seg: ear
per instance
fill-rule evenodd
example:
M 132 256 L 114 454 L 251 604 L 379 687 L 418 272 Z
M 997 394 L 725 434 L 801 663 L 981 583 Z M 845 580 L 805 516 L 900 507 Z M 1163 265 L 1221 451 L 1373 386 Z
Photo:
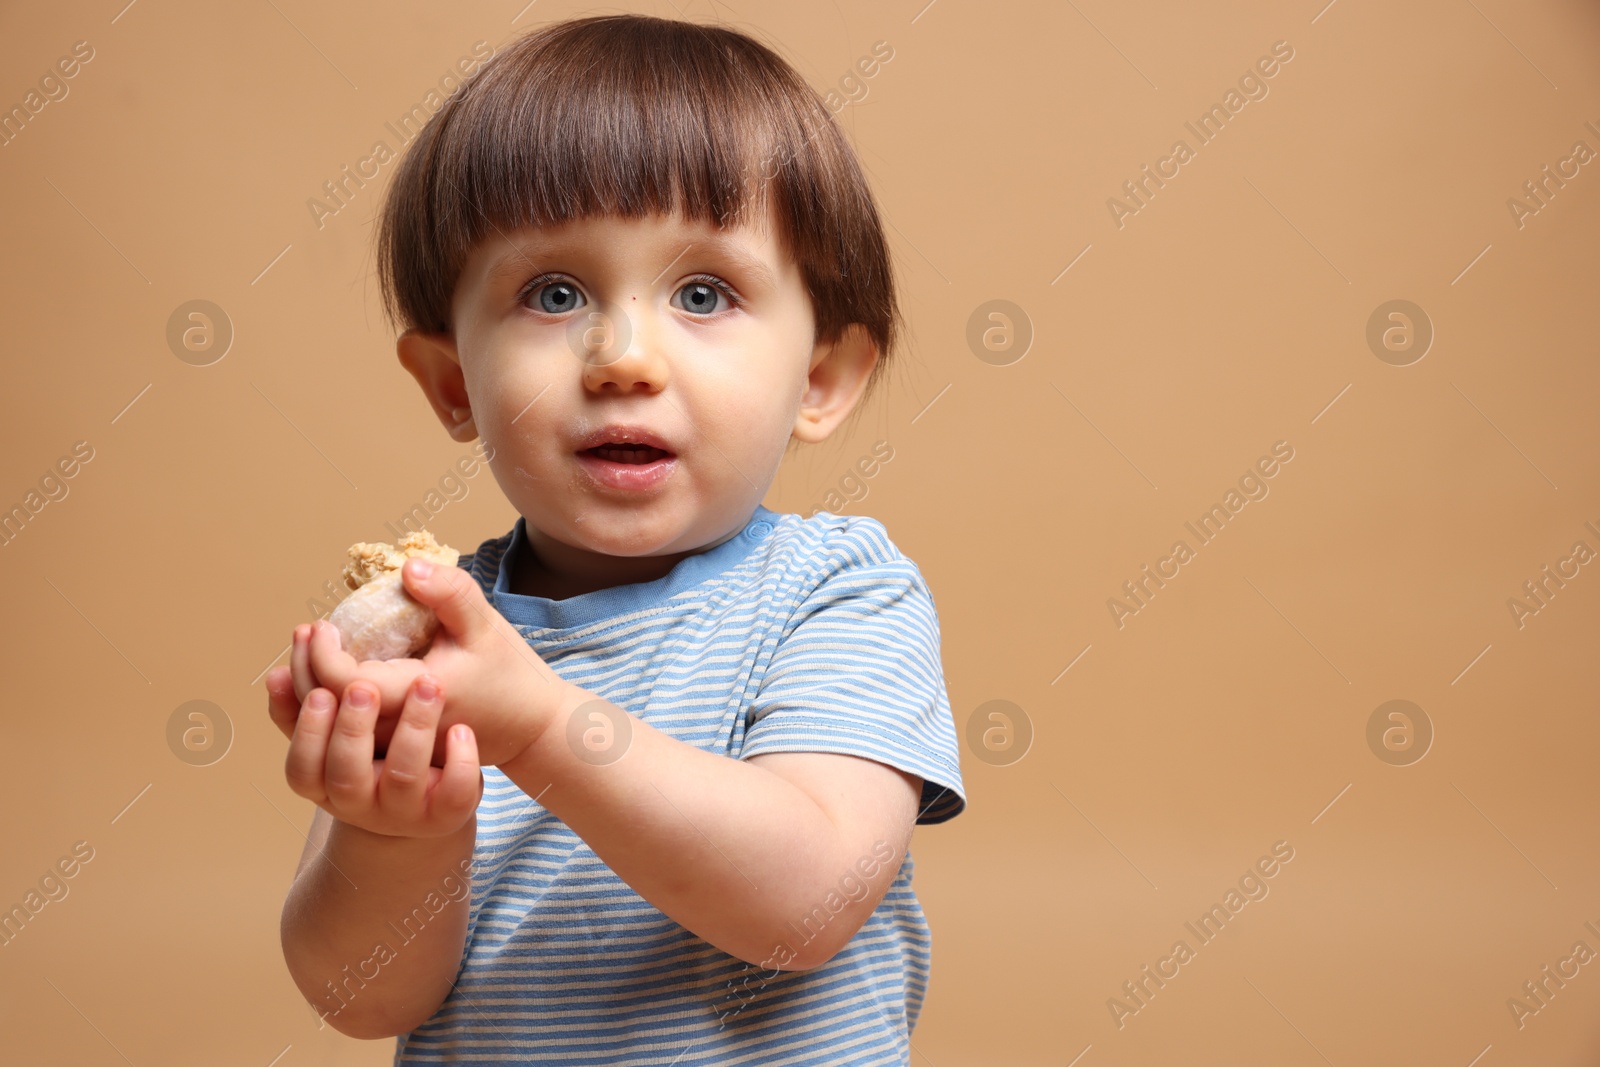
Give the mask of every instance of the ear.
M 454 440 L 464 442 L 473 440 L 477 435 L 454 338 L 449 333 L 420 331 L 413 329 L 403 333 L 397 340 L 397 352 L 400 363 L 415 378 L 436 414 Z
M 825 440 L 853 410 L 864 392 L 870 375 L 879 358 L 878 347 L 862 323 L 853 323 L 846 326 L 837 341 L 821 343 L 814 349 L 805 391 L 802 395 L 793 433 L 795 439 L 814 444 Z

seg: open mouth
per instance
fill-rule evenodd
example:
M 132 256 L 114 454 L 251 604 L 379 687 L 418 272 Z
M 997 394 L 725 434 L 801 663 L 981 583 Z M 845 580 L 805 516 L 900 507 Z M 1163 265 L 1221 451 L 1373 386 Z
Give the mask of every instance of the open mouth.
M 672 455 L 672 453 L 654 447 L 642 445 L 611 445 L 607 444 L 584 450 L 589 455 L 612 462 L 628 464 L 647 464 Z

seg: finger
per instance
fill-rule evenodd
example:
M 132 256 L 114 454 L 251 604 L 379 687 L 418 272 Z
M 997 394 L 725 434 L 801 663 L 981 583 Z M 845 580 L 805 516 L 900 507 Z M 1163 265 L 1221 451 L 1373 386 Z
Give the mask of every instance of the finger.
M 338 710 L 328 742 L 325 783 L 329 799 L 353 815 L 369 810 L 374 798 L 374 778 L 373 761 L 374 743 L 373 728 L 378 712 L 377 695 L 371 687 L 361 682 L 347 688 Z
M 299 712 L 285 763 L 285 778 L 292 791 L 319 804 L 326 800 L 325 775 L 326 754 L 334 718 L 335 696 L 327 689 L 315 688 L 309 694 Z
M 291 669 L 286 666 L 276 666 L 268 672 L 265 682 L 268 695 L 268 714 L 275 726 L 287 737 L 292 739 L 301 704 L 295 694 Z
M 378 804 L 403 818 L 416 819 L 422 815 L 426 806 L 426 788 L 435 735 L 444 701 L 437 680 L 424 674 L 411 686 L 385 754 L 383 772 L 378 782 Z
M 407 561 L 402 571 L 402 578 L 407 592 L 420 602 L 434 611 L 444 629 L 457 643 L 466 645 L 486 633 L 491 625 L 490 608 L 476 579 L 467 571 L 457 566 L 448 566 L 416 558 Z
M 458 817 L 464 820 L 469 811 L 475 810 L 481 798 L 483 782 L 477 744 L 473 730 L 464 724 L 457 724 L 451 728 L 447 736 L 445 765 L 440 778 L 428 798 L 428 816 L 447 822 Z
M 308 642 L 311 631 L 310 627 L 303 624 L 295 628 L 291 652 L 291 669 L 295 687 L 295 696 L 302 703 L 312 690 L 318 686 L 312 674 L 308 658 Z
M 427 669 L 423 661 L 411 658 L 383 661 L 363 661 L 356 665 L 348 679 L 340 677 L 339 682 L 344 690 L 357 681 L 375 688 L 379 695 L 379 710 L 375 733 L 377 748 L 376 754 L 381 757 L 393 732 L 413 681 Z M 323 683 L 330 688 L 338 689 L 338 685 L 331 679 Z
M 310 626 L 310 636 L 308 644 L 308 656 L 310 667 L 318 682 L 338 692 L 344 692 L 358 676 L 357 662 L 342 646 L 342 638 L 337 627 L 325 620 L 320 620 Z

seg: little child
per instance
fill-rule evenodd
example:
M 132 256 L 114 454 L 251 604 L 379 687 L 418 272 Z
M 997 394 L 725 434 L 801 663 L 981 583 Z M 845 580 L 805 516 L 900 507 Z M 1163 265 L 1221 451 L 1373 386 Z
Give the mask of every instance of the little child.
M 267 674 L 270 717 L 289 739 L 287 783 L 319 807 L 281 917 L 284 957 L 301 994 L 344 1035 L 398 1038 L 395 1064 L 905 1065 L 931 973 L 931 932 L 912 888 L 911 831 L 965 809 L 957 743 L 941 667 L 938 616 L 926 581 L 873 518 L 775 513 L 761 503 L 791 442 L 821 443 L 864 401 L 893 347 L 899 319 L 881 222 L 855 156 L 821 98 L 771 49 L 729 29 L 631 14 L 558 22 L 513 41 L 446 101 L 398 165 L 379 226 L 379 274 L 402 362 L 456 442 L 482 437 L 484 458 L 520 519 L 452 567 L 412 558 L 401 571 L 408 593 L 438 614 L 441 629 L 423 658 L 354 662 L 327 621 L 296 628 L 290 663 Z

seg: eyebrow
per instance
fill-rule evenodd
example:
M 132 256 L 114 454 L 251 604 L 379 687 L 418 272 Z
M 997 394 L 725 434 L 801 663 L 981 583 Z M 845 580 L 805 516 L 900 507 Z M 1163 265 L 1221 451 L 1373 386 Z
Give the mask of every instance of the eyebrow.
M 762 260 L 746 251 L 736 242 L 724 237 L 712 237 L 695 240 L 661 269 L 663 273 L 684 256 L 699 250 L 706 250 L 727 260 L 762 286 L 770 289 L 776 287 L 776 280 L 772 271 Z M 538 262 L 561 258 L 569 253 L 569 242 L 557 242 L 541 245 L 536 242 L 527 247 L 518 246 L 511 249 L 489 270 L 486 281 L 493 284 L 542 270 Z

